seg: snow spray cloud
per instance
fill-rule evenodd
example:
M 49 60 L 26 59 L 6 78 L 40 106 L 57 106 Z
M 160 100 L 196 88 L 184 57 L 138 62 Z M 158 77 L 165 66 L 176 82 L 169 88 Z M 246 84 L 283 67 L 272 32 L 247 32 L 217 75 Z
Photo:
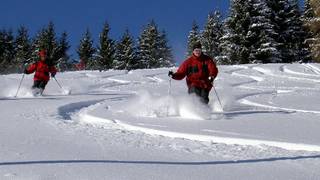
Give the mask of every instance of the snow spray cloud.
M 139 94 L 129 102 L 128 105 L 125 110 L 132 114 L 136 116 L 151 117 L 164 117 L 168 116 L 168 114 L 172 116 L 176 116 L 177 114 L 175 107 L 174 109 L 175 105 L 171 103 L 175 103 L 174 100 L 170 99 L 170 97 L 162 97 L 150 94 L 148 91 L 142 90 L 136 93 Z
M 15 86 L 11 85 L 1 91 L 1 96 L 8 97 L 14 97 L 16 95 L 18 88 L 18 86 Z M 33 96 L 32 92 L 30 88 L 21 86 L 17 95 L 17 97 L 33 97 Z
M 136 116 L 149 117 L 159 118 L 172 117 L 181 117 L 187 119 L 203 120 L 209 118 L 211 110 L 208 106 L 200 102 L 199 98 L 193 95 L 175 96 L 165 96 L 165 97 L 158 95 L 154 95 L 147 91 L 139 91 L 137 96 L 131 100 L 125 110 L 131 114 Z
M 197 95 L 191 94 L 193 95 L 188 95 L 179 97 L 178 101 L 179 115 L 184 118 L 188 119 L 203 120 L 209 119 L 211 111 L 209 107 L 205 104 L 200 101 L 199 97 L 195 96 Z
M 213 112 L 229 111 L 234 110 L 236 110 L 233 108 L 241 105 L 237 102 L 237 98 L 234 95 L 234 86 L 233 88 L 230 84 L 226 83 L 219 82 L 219 84 L 218 89 L 216 86 L 217 95 L 214 91 L 214 89 L 211 91 L 210 96 L 210 100 L 209 105 L 211 108 Z M 219 96 L 220 102 L 221 100 L 221 105 L 220 104 L 217 96 Z

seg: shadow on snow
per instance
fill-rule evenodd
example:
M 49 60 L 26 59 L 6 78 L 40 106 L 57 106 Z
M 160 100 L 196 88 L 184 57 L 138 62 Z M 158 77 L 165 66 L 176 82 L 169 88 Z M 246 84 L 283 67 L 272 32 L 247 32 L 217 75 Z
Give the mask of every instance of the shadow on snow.
M 58 160 L 36 161 L 27 161 L 5 162 L 0 162 L 0 166 L 4 166 L 25 165 L 40 165 L 44 164 L 48 165 L 67 164 L 131 164 L 152 165 L 175 165 L 182 166 L 191 165 L 195 166 L 210 165 L 216 165 L 241 164 L 258 163 L 262 163 L 280 161 L 295 160 L 299 160 L 316 159 L 320 158 L 320 155 L 315 155 L 311 156 L 306 156 L 286 157 L 282 157 L 266 158 L 258 159 L 236 160 L 216 161 L 188 162 L 184 162 L 156 161 L 132 161 L 110 160 Z

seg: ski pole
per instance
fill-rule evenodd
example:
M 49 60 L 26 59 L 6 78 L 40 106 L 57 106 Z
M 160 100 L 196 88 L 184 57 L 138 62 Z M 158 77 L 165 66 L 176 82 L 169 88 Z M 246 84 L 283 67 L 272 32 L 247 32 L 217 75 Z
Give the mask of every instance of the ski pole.
M 53 77 L 60 88 L 61 88 L 62 92 L 62 93 L 70 95 L 69 94 L 72 92 L 69 90 L 64 89 L 55 77 Z
M 167 109 L 167 116 L 169 116 L 169 106 L 170 102 L 168 101 L 170 101 L 171 91 L 171 78 L 169 77 L 170 78 L 169 81 L 168 96 L 168 100 Z
M 55 77 L 53 77 L 57 83 L 59 87 L 63 90 L 62 86 L 60 84 Z
M 171 96 L 171 77 L 169 80 L 169 84 L 168 95 Z
M 17 97 L 19 91 L 23 80 L 25 75 L 24 73 L 21 79 L 16 93 L 14 97 Z
M 221 106 L 222 111 L 223 111 L 223 107 L 217 92 L 214 86 L 213 87 L 214 91 L 217 98 L 220 106 Z

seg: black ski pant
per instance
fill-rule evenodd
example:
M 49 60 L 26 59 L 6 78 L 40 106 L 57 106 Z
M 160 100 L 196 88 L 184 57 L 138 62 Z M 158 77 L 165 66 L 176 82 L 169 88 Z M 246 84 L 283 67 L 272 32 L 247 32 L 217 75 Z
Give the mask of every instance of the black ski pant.
M 206 104 L 210 103 L 209 102 L 209 92 L 208 90 L 196 87 L 189 87 L 188 92 L 189 94 L 193 94 L 194 93 L 200 98 L 201 102 L 205 103 Z
M 34 83 L 32 87 L 32 89 L 36 89 L 36 88 L 44 90 L 47 83 L 47 81 L 36 80 L 35 82 L 34 80 Z

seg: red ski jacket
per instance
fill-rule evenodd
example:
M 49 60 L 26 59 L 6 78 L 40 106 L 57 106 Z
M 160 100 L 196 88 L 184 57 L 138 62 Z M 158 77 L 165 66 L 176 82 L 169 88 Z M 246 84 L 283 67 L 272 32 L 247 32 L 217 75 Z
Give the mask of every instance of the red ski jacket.
M 49 73 L 54 74 L 58 71 L 57 70 L 54 66 L 48 66 L 45 62 L 40 60 L 40 61 L 37 62 L 32 64 L 26 69 L 26 73 L 29 74 L 35 72 L 34 79 L 34 81 L 44 81 L 48 82 L 50 78 Z
M 213 77 L 214 78 L 217 76 L 218 72 L 216 65 L 213 60 L 208 56 L 203 54 L 199 57 L 197 57 L 193 55 L 187 59 L 181 64 L 176 73 L 173 74 L 172 78 L 178 80 L 182 80 L 187 75 L 186 82 L 189 88 L 192 87 L 196 87 L 204 89 L 210 91 L 212 87 L 212 83 L 209 79 L 209 77 Z

